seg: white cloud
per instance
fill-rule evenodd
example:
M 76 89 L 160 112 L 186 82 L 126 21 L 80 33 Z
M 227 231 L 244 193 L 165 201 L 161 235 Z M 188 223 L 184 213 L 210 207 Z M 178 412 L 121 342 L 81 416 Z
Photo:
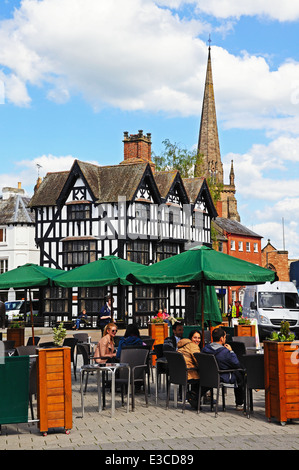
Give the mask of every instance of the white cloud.
M 75 157 L 71 155 L 61 156 L 55 156 L 50 154 L 48 155 L 42 155 L 31 160 L 22 160 L 15 163 L 16 168 L 14 172 L 10 174 L 0 174 L 0 189 L 4 187 L 17 187 L 19 181 L 21 183 L 22 187 L 30 197 L 32 196 L 34 187 L 37 181 L 38 175 L 43 178 L 45 177 L 48 172 L 65 171 L 69 171 L 74 163 Z M 95 161 L 88 161 L 91 163 L 98 165 L 99 163 Z
M 192 3 L 196 4 L 199 11 L 212 15 L 217 18 L 227 18 L 234 17 L 238 18 L 242 16 L 259 16 L 269 18 L 272 20 L 277 20 L 282 22 L 287 21 L 294 21 L 299 19 L 299 6 L 297 0 L 286 0 L 282 2 L 281 0 L 252 0 L 248 1 L 232 0 L 157 0 L 157 3 L 172 8 L 177 8 L 181 7 L 185 4 Z
M 282 220 L 284 220 L 285 226 L 284 234 L 285 238 L 285 247 L 289 252 L 289 257 L 299 257 L 298 245 L 299 239 L 299 176 L 298 172 L 299 154 L 299 138 L 294 138 L 283 136 L 272 141 L 265 145 L 253 145 L 246 154 L 228 154 L 223 157 L 225 175 L 229 175 L 231 160 L 234 161 L 236 192 L 239 212 L 241 216 L 241 223 L 264 237 L 264 245 L 269 237 L 277 249 L 283 249 L 283 239 Z
M 27 107 L 31 100 L 27 89 L 29 85 L 46 86 L 46 96 L 57 103 L 65 103 L 74 94 L 81 94 L 96 110 L 110 105 L 125 110 L 161 111 L 174 115 L 197 115 L 201 105 L 207 58 L 207 44 L 198 38 L 199 34 L 207 31 L 207 24 L 198 20 L 182 19 L 172 11 L 160 7 L 152 0 L 111 0 L 107 2 L 95 0 L 24 0 L 12 19 L 0 22 L 0 63 L 4 67 L 1 78 L 5 81 L 7 101 Z M 299 124 L 299 63 L 290 60 L 282 64 L 275 70 L 271 70 L 265 57 L 258 57 L 245 52 L 236 56 L 219 47 L 212 47 L 212 53 L 214 84 L 218 118 L 224 128 L 266 129 L 270 136 L 282 131 L 296 134 Z M 198 2 L 202 9 L 210 8 L 214 11 L 218 2 Z M 228 6 L 237 8 L 240 2 L 229 2 Z M 178 6 L 179 2 L 163 2 L 171 6 Z
M 275 249 L 280 250 L 284 250 L 284 249 L 288 251 L 288 258 L 291 259 L 298 258 L 299 254 L 298 253 L 299 236 L 298 231 L 298 224 L 295 225 L 291 222 L 286 221 L 281 218 L 276 221 L 272 222 L 266 222 L 257 224 L 250 228 L 259 234 L 264 234 L 264 238 L 262 241 L 262 248 L 266 245 L 268 238 L 271 242 Z

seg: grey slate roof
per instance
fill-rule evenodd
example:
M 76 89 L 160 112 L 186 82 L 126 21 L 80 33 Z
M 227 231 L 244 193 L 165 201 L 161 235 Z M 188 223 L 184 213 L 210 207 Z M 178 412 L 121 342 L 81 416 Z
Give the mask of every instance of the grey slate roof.
M 24 197 L 20 195 L 11 195 L 7 200 L 0 199 L 0 225 L 19 224 L 34 224 L 35 221 L 34 217 L 34 213 L 28 209 L 28 204 L 31 198 Z
M 229 233 L 259 238 L 263 238 L 263 237 L 257 234 L 235 220 L 218 217 L 217 217 L 214 222 L 217 225 L 222 229 Z

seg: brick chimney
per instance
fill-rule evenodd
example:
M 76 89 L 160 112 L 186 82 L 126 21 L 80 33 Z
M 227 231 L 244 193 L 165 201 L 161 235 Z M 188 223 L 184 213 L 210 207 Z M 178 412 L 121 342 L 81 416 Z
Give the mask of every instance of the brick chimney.
M 143 130 L 139 130 L 137 134 L 129 134 L 128 132 L 124 132 L 124 163 L 130 163 L 130 160 L 134 160 L 139 159 L 144 162 L 151 162 L 151 133 L 143 134 Z

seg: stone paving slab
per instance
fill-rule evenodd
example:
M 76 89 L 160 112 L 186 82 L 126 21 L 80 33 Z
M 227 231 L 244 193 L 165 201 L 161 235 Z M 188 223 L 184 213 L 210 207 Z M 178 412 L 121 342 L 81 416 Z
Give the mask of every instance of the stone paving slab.
M 30 423 L 2 425 L 2 435 L 0 435 L 0 450 L 104 450 L 103 457 L 115 451 L 119 453 L 142 450 L 154 453 L 159 451 L 170 452 L 188 451 L 194 453 L 199 450 L 256 450 L 299 450 L 299 420 L 288 421 L 284 427 L 275 420 L 269 423 L 264 411 L 264 391 L 254 392 L 254 415 L 249 419 L 241 412 L 235 410 L 233 390 L 228 389 L 226 401 L 227 411 L 223 413 L 220 404 L 218 418 L 211 412 L 209 405 L 204 405 L 202 413 L 198 414 L 187 404 L 183 415 L 180 401 L 176 410 L 170 402 L 170 407 L 166 411 L 166 397 L 163 389 L 159 394 L 158 406 L 155 402 L 155 385 L 151 383 L 151 394 L 149 398 L 149 408 L 145 407 L 144 394 L 136 394 L 136 412 L 126 413 L 126 407 L 121 406 L 120 394 L 117 394 L 115 415 L 111 419 L 110 394 L 107 394 L 107 409 L 98 414 L 97 402 L 96 376 L 89 375 L 88 390 L 84 400 L 85 407 L 84 418 L 81 417 L 81 397 L 79 388 L 79 373 L 76 382 L 72 374 L 73 384 L 73 427 L 68 435 L 61 429 L 50 429 L 47 436 L 41 434 L 36 423 Z M 100 331 L 90 330 L 91 341 L 99 341 Z M 41 342 L 52 341 L 52 333 L 47 331 Z M 72 330 L 67 336 L 73 336 Z
M 161 451 L 234 450 L 299 450 L 299 421 L 288 422 L 284 427 L 276 421 L 268 422 L 264 412 L 264 391 L 254 392 L 254 414 L 249 420 L 243 413 L 235 410 L 233 390 L 228 390 L 226 399 L 227 409 L 224 413 L 220 405 L 217 419 L 208 404 L 203 406 L 203 410 L 199 415 L 186 403 L 186 412 L 182 413 L 181 402 L 176 409 L 171 401 L 168 411 L 165 405 L 165 392 L 160 391 L 158 404 L 155 403 L 154 384 L 151 384 L 152 392 L 149 398 L 149 406 L 145 407 L 144 394 L 136 394 L 136 412 L 126 412 L 126 407 L 121 406 L 120 394 L 117 394 L 115 415 L 111 419 L 110 394 L 107 394 L 107 408 L 100 413 L 97 410 L 96 376 L 90 376 L 86 395 L 84 401 L 85 407 L 83 419 L 81 415 L 81 400 L 79 380 L 75 381 L 73 376 L 73 428 L 68 435 L 61 429 L 50 429 L 47 436 L 43 436 L 39 431 L 37 423 L 30 423 L 2 425 L 2 434 L 0 438 L 0 450 L 87 450 L 130 451 L 134 450 Z

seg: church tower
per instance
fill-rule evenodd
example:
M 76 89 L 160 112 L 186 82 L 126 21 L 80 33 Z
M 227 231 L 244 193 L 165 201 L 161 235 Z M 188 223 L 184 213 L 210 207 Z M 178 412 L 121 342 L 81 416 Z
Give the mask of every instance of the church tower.
M 221 192 L 220 199 L 217 203 L 217 211 L 219 216 L 222 217 L 240 221 L 240 217 L 237 210 L 237 201 L 235 197 L 235 177 L 234 173 L 233 162 L 231 163 L 231 167 L 228 185 L 224 184 L 223 167 L 220 150 L 217 121 L 216 110 L 213 81 L 211 55 L 211 48 L 209 45 L 208 52 L 208 58 L 205 83 L 201 118 L 198 145 L 198 156 L 195 168 L 194 177 L 205 177 L 210 185 L 214 184 L 219 187 Z

